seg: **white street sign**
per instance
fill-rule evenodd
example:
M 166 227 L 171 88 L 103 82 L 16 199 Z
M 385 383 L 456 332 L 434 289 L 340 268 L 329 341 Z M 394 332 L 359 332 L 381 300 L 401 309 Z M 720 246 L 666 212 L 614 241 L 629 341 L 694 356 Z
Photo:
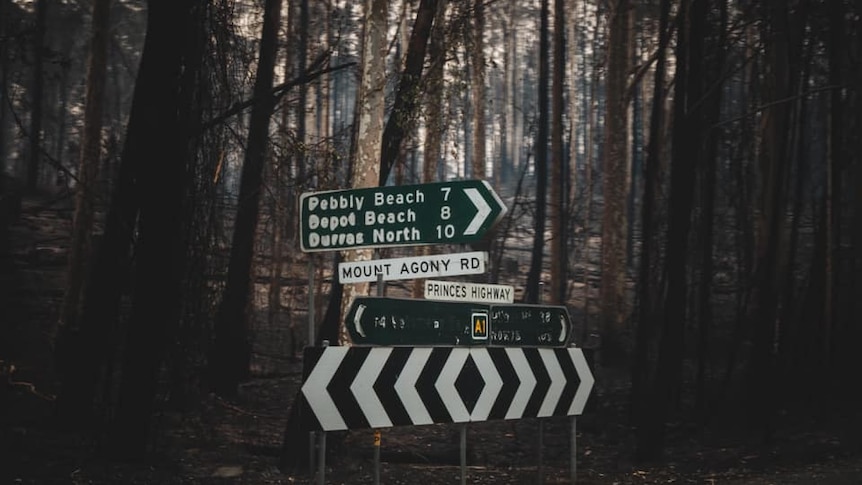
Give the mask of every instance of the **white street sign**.
M 514 303 L 514 287 L 509 285 L 482 284 L 462 282 L 431 280 L 425 281 L 425 291 L 424 295 L 425 299 L 444 301 L 467 301 L 489 303 Z
M 338 277 L 340 282 L 344 284 L 376 281 L 379 274 L 386 281 L 420 278 L 474 274 L 483 274 L 486 270 L 487 252 L 477 251 L 461 253 L 385 259 L 340 263 L 338 267 Z

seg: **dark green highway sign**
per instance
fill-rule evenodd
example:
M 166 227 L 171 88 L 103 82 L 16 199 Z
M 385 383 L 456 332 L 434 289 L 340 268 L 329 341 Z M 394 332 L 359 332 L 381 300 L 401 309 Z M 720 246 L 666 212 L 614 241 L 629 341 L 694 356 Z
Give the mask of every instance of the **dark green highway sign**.
M 458 244 L 474 242 L 481 239 L 505 214 L 506 208 L 488 183 L 479 179 L 425 184 L 304 193 L 300 197 L 300 234 L 302 251 L 308 252 L 360 248 L 438 244 Z
M 572 325 L 567 309 L 561 306 L 515 304 L 491 304 L 380 297 L 357 297 L 353 302 L 346 318 L 346 326 L 354 345 L 481 345 L 559 347 L 568 345 L 572 331 Z

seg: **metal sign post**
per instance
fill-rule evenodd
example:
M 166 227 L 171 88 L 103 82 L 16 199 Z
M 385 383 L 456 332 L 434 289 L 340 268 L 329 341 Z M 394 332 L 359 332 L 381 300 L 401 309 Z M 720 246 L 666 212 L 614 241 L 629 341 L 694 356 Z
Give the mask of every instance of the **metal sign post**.
M 317 480 L 319 485 L 325 485 L 326 437 L 326 430 L 317 431 L 318 441 L 318 463 Z M 324 340 L 322 343 L 324 348 L 328 347 L 328 341 Z
M 540 418 L 538 421 L 538 430 L 537 437 L 538 443 L 537 448 L 537 483 L 542 484 L 544 483 L 543 451 L 544 445 L 544 420 Z M 544 282 L 540 281 L 539 283 L 538 302 L 541 303 L 544 301 Z
M 461 474 L 460 481 L 461 485 L 466 485 L 467 467 L 467 442 L 467 428 L 466 424 L 460 424 L 460 468 Z
M 308 263 L 308 295 L 307 330 L 308 346 L 313 346 L 315 337 L 315 297 L 314 293 L 315 283 L 315 273 L 314 256 L 309 254 Z M 309 473 L 313 478 L 315 467 L 315 453 L 316 439 L 315 432 L 310 432 L 308 437 L 309 455 Z
M 380 461 L 381 433 L 379 429 L 374 430 L 374 444 L 373 442 L 374 450 L 374 485 L 380 485 Z
M 576 443 L 577 439 L 576 434 L 576 416 L 571 416 L 570 419 L 570 483 L 575 485 L 576 481 L 577 472 L 576 457 Z
M 380 472 L 381 466 L 380 461 L 381 431 L 375 428 L 374 433 L 374 485 L 380 485 Z M 380 297 L 384 296 L 385 292 L 385 282 L 382 273 L 378 273 L 377 288 L 377 296 Z
M 317 481 L 319 485 L 325 485 L 325 473 L 326 439 L 326 431 L 318 431 L 319 439 L 319 449 L 318 470 L 317 475 L 318 479 Z

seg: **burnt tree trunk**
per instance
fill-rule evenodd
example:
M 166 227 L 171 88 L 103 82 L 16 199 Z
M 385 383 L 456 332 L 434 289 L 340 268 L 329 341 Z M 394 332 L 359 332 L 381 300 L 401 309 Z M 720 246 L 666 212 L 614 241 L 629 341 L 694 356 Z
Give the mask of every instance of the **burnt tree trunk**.
M 852 291 L 847 310 L 850 315 L 862 315 L 862 157 L 862 137 L 854 136 L 855 145 L 849 147 L 855 155 L 855 167 L 852 176 L 853 216 L 852 229 L 852 256 L 853 266 Z M 852 114 L 851 125 L 848 129 L 850 133 L 859 133 L 862 129 L 862 82 L 862 63 L 856 62 L 851 70 L 854 89 L 850 97 L 851 102 L 847 112 Z M 857 3 L 855 7 L 855 22 L 854 29 L 856 38 L 855 47 L 857 52 L 862 52 L 862 7 Z M 850 335 L 848 342 L 859 342 L 862 337 L 862 325 L 858 320 L 848 319 L 849 331 Z M 862 353 L 856 351 L 847 354 L 848 364 L 845 369 L 857 369 L 862 368 Z M 852 386 L 854 397 L 859 398 L 862 393 L 862 386 Z
M 446 26 L 445 19 L 447 0 L 438 0 L 436 15 L 428 44 L 428 53 L 429 65 L 425 80 L 425 94 L 426 102 L 424 110 L 426 135 L 424 142 L 424 161 L 422 179 L 423 183 L 429 183 L 438 180 L 438 174 L 442 150 L 442 142 L 445 129 L 443 111 L 444 101 L 444 74 L 446 45 L 445 30 Z M 424 285 L 423 279 L 415 279 L 412 291 L 413 298 L 422 298 Z M 416 255 L 430 255 L 434 249 L 431 245 L 417 247 Z
M 541 7 L 539 56 L 538 97 L 538 126 L 535 144 L 535 180 L 536 188 L 533 241 L 530 266 L 527 277 L 524 294 L 524 302 L 537 304 L 541 299 L 540 286 L 544 249 L 546 220 L 548 137 L 549 120 L 548 105 L 549 94 L 548 89 L 550 73 L 549 62 L 549 0 L 542 0 Z
M 424 66 L 426 52 L 439 0 L 422 0 L 419 5 L 408 45 L 402 72 L 400 76 L 393 107 L 385 125 L 382 136 L 378 169 L 378 186 L 384 186 L 394 165 L 398 159 L 403 141 L 412 130 L 418 114 L 419 97 L 419 86 Z M 329 304 L 320 333 L 329 335 L 338 334 L 339 340 L 345 337 L 340 328 L 340 312 L 331 312 L 333 305 Z M 334 285 L 330 298 L 341 300 L 341 307 L 346 307 L 352 300 L 353 295 L 367 291 L 367 285 L 364 289 L 359 285 L 354 285 L 346 290 L 340 285 Z M 370 167 L 362 160 L 357 160 L 362 171 L 370 171 L 366 176 L 353 177 L 365 180 L 371 177 Z M 369 156 L 374 156 L 373 150 L 362 150 Z M 354 183 L 353 187 L 369 186 Z M 375 83 L 374 89 L 384 89 Z M 349 253 L 347 257 L 356 257 Z
M 77 186 L 75 194 L 75 211 L 72 228 L 72 239 L 68 264 L 68 284 L 62 307 L 60 324 L 77 328 L 86 280 L 86 264 L 90 259 L 91 245 L 95 205 L 97 194 L 96 189 L 101 161 L 101 142 L 103 94 L 107 68 L 107 54 L 111 0 L 96 0 L 93 5 L 92 35 L 90 43 L 83 131 L 82 135 Z
M 625 326 L 628 304 L 626 296 L 627 263 L 627 225 L 626 218 L 628 147 L 628 124 L 626 87 L 630 56 L 629 20 L 631 5 L 629 0 L 615 1 L 610 17 L 607 62 L 607 77 L 603 159 L 603 197 L 600 298 L 601 306 L 600 312 L 603 347 L 602 354 L 606 364 L 625 362 L 628 356 L 628 349 L 625 340 Z
M 180 318 L 183 298 L 182 289 L 187 247 L 184 238 L 183 198 L 188 187 L 190 160 L 194 160 L 191 139 L 196 130 L 192 116 L 193 88 L 188 79 L 195 76 L 202 53 L 189 51 L 190 24 L 195 21 L 195 1 L 175 1 L 149 2 L 147 38 L 136 87 L 136 102 L 147 103 L 146 111 L 138 111 L 139 132 L 129 134 L 130 142 L 140 143 L 135 152 L 128 151 L 125 155 L 136 159 L 137 177 L 136 194 L 140 204 L 132 310 L 125 346 L 116 413 L 111 430 L 108 454 L 124 458 L 138 457 L 146 451 L 150 442 L 151 426 L 163 357 Z
M 567 291 L 567 268 L 568 264 L 567 245 L 568 236 L 567 223 L 568 208 L 567 203 L 567 182 L 569 178 L 567 174 L 563 145 L 563 112 L 565 105 L 563 97 L 563 89 L 565 66 L 565 23 L 564 0 L 554 0 L 554 26 L 553 47 L 554 69 L 552 82 L 551 171 L 551 210 L 550 219 L 552 231 L 551 248 L 551 269 L 550 302 L 561 305 L 565 304 Z
M 698 335 L 697 354 L 698 358 L 696 404 L 704 415 L 708 404 L 707 387 L 707 372 L 710 361 L 709 357 L 711 328 L 713 324 L 712 299 L 712 288 L 714 268 L 713 258 L 717 164 L 719 155 L 719 132 L 704 126 L 702 162 L 703 171 L 701 175 L 700 193 L 701 199 L 701 227 L 700 282 L 698 288 Z M 710 50 L 706 68 L 707 79 L 721 79 L 724 71 L 727 16 L 727 0 L 721 2 L 718 26 L 718 32 L 712 33 L 717 39 Z M 723 89 L 720 85 L 706 93 L 703 100 L 705 106 L 703 117 L 705 121 L 718 119 L 721 112 L 722 94 Z
M 81 333 L 81 318 L 89 274 L 87 268 L 92 252 L 92 238 L 96 193 L 95 189 L 101 161 L 101 140 L 103 93 L 106 73 L 110 0 L 97 0 L 93 5 L 92 35 L 90 42 L 90 56 L 88 66 L 84 120 L 78 176 L 78 188 L 75 195 L 75 212 L 72 229 L 72 239 L 68 264 L 68 283 L 59 321 L 63 334 Z M 60 410 L 66 421 L 88 420 L 94 395 L 94 374 L 96 365 L 92 359 L 99 353 L 81 347 L 77 357 L 62 363 L 67 369 L 68 380 L 64 388 L 75 391 L 62 393 Z
M 484 27 L 485 22 L 484 5 L 484 0 L 475 0 L 473 7 L 473 28 L 469 35 L 471 41 L 471 79 L 473 114 L 473 137 L 472 178 L 481 180 L 485 179 L 486 167 L 485 131 L 486 127 L 485 116 L 486 94 L 485 84 Z
M 418 87 L 422 74 L 426 50 L 439 0 L 421 0 L 408 45 L 404 68 L 400 78 L 393 110 L 387 121 L 383 133 L 381 154 L 379 160 L 379 185 L 384 185 L 397 158 L 404 138 L 410 131 L 417 114 L 418 102 Z M 293 469 L 304 464 L 302 458 L 307 448 L 301 435 L 300 419 L 298 406 L 293 406 L 285 429 L 280 465 L 282 469 Z M 345 295 L 344 286 L 338 283 L 333 283 L 330 298 L 320 331 L 318 340 L 325 338 L 331 341 L 337 341 L 342 337 L 340 313 L 345 303 L 349 303 L 350 294 Z M 386 2 L 381 2 L 374 9 L 382 9 L 382 15 L 375 14 L 377 20 L 384 19 Z M 375 49 L 368 55 L 377 56 L 382 55 L 379 49 Z M 367 3 L 367 10 L 371 10 L 376 1 Z M 336 268 L 341 256 L 336 255 L 334 264 Z M 370 167 L 362 166 L 363 171 L 373 172 Z M 375 35 L 380 35 L 386 28 L 381 28 Z M 363 64 L 372 61 L 363 58 Z M 379 86 L 370 86 L 374 89 L 383 89 Z M 372 155 L 371 151 L 367 151 L 368 156 Z M 374 41 L 379 44 L 379 38 Z
M 659 188 L 659 163 L 664 122 L 665 80 L 666 51 L 670 37 L 669 27 L 670 0 L 662 0 L 660 7 L 659 27 L 659 41 L 655 70 L 648 146 L 644 169 L 644 190 L 641 214 L 642 235 L 638 279 L 638 308 L 635 351 L 632 368 L 632 398 L 633 420 L 637 430 L 637 454 L 639 458 L 649 458 L 659 423 L 654 419 L 656 400 L 650 390 L 654 377 L 654 365 L 655 353 L 652 349 L 657 330 L 653 324 L 659 314 L 655 299 L 655 288 L 660 282 L 655 267 L 656 240 L 655 215 L 656 196 Z
M 666 243 L 667 251 L 665 270 L 667 277 L 662 315 L 662 330 L 659 349 L 655 388 L 657 403 L 655 452 L 660 454 L 664 444 L 664 424 L 671 409 L 676 407 L 679 399 L 684 355 L 684 333 L 687 314 L 687 281 L 688 243 L 697 164 L 702 152 L 700 138 L 702 134 L 702 61 L 707 12 L 707 7 L 704 2 L 691 2 L 692 10 L 689 18 L 688 3 L 683 1 L 678 17 L 678 31 L 671 166 L 670 209 Z
M 842 288 L 840 277 L 842 230 L 842 182 L 846 163 L 845 116 L 846 99 L 842 89 L 832 89 L 830 93 L 829 128 L 827 139 L 827 212 L 826 217 L 828 241 L 824 261 L 826 273 L 823 290 L 824 298 L 822 322 L 824 365 L 824 371 L 829 375 L 840 376 L 833 383 L 841 387 L 844 377 L 852 377 L 853 371 L 848 375 L 844 371 L 847 367 L 835 365 L 843 352 L 855 352 L 854 346 L 843 348 L 842 342 L 848 342 L 844 329 L 841 324 L 842 316 L 838 309 L 838 305 L 841 300 Z M 829 81 L 832 86 L 846 86 L 844 70 L 846 61 L 845 47 L 846 39 L 844 20 L 846 16 L 844 2 L 829 2 L 829 46 L 828 51 Z
M 381 175 L 380 153 L 384 127 L 386 80 L 386 35 L 388 23 L 388 0 L 365 0 L 362 20 L 361 67 L 352 134 L 349 184 L 354 188 L 374 187 L 387 178 Z M 346 330 L 341 323 L 341 318 L 346 312 L 355 295 L 367 294 L 370 285 L 366 282 L 344 286 L 337 282 L 333 282 L 328 307 L 321 326 L 320 336 L 327 335 L 326 339 L 334 343 L 345 343 L 348 338 Z M 334 269 L 342 257 L 347 262 L 372 259 L 372 249 L 360 249 L 337 252 Z M 396 149 L 392 162 L 400 151 Z
M 786 200 L 785 182 L 787 171 L 785 138 L 788 133 L 789 108 L 786 102 L 770 103 L 764 114 L 759 162 L 762 176 L 762 184 L 757 221 L 756 251 L 752 290 L 753 342 L 752 357 L 749 373 L 751 419 L 758 427 L 767 442 L 772 436 L 775 405 L 777 401 L 775 340 L 780 322 L 776 321 L 779 302 L 778 287 L 779 252 L 783 250 L 781 237 Z M 768 69 L 764 82 L 764 101 L 786 100 L 791 94 L 790 49 L 788 44 L 789 20 L 789 7 L 784 1 L 772 0 L 764 6 L 765 21 L 762 28 L 766 47 L 765 58 Z
M 384 185 L 397 158 L 404 138 L 411 130 L 417 116 L 420 97 L 418 88 L 422 75 L 427 47 L 439 0 L 421 0 L 418 9 L 408 45 L 404 67 L 401 74 L 392 111 L 384 128 L 380 160 L 379 186 Z
M 32 83 L 31 108 L 30 119 L 26 185 L 26 189 L 31 193 L 36 191 L 38 187 L 42 155 L 42 134 L 44 91 L 44 62 L 45 46 L 44 46 L 46 31 L 48 0 L 37 0 L 35 7 L 36 16 L 33 43 L 34 59 Z
M 240 190 L 232 242 L 226 287 L 218 311 L 214 328 L 215 336 L 215 345 L 210 362 L 210 381 L 213 389 L 220 395 L 229 396 L 236 395 L 240 381 L 248 377 L 251 348 L 246 311 L 249 303 L 252 288 L 251 277 L 254 244 L 259 212 L 259 203 L 262 184 L 262 173 L 268 147 L 269 123 L 277 100 L 272 94 L 274 70 L 277 55 L 282 0 L 266 0 L 254 91 L 254 103 L 252 107 L 246 151 L 241 175 Z

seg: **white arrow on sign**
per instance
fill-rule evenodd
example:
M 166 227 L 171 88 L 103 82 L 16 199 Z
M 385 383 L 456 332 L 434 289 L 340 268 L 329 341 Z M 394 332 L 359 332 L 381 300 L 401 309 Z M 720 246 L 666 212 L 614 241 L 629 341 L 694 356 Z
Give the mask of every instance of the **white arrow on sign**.
M 594 384 L 594 377 L 587 363 L 584 355 L 582 349 L 578 348 L 568 348 L 569 352 L 573 362 L 580 381 L 576 394 L 568 411 L 568 415 L 580 415 L 583 411 L 592 388 Z
M 568 325 L 563 314 L 560 314 L 559 318 L 559 322 L 561 327 L 560 335 L 558 338 L 558 342 L 565 342 L 568 336 L 567 333 Z
M 523 349 L 510 347 L 505 350 L 516 372 L 520 384 L 505 416 L 505 419 L 517 419 L 521 418 L 536 385 L 537 381 L 523 352 Z
M 470 348 L 456 348 L 451 351 L 444 365 L 437 380 L 435 382 L 434 386 L 438 393 L 441 397 L 452 396 L 456 397 L 459 395 L 455 386 L 455 383 L 470 353 Z M 447 399 L 443 398 L 444 404 L 451 417 L 453 422 L 468 422 L 470 419 L 470 414 L 467 410 L 465 405 L 460 398 Z
M 362 316 L 367 306 L 360 304 L 358 308 L 354 317 L 354 325 L 358 334 L 363 337 L 367 336 L 366 335 L 362 326 L 361 323 Z
M 471 355 L 479 373 L 484 380 L 485 384 L 470 416 L 470 421 L 483 421 L 487 420 L 491 410 L 503 386 L 503 382 L 489 354 L 487 349 L 481 348 L 471 349 Z
M 391 427 L 392 423 L 373 386 L 384 366 L 392 350 L 392 347 L 372 348 L 349 388 L 355 396 L 357 402 L 372 428 Z
M 422 371 L 433 350 L 427 346 L 423 348 L 416 348 L 411 352 L 403 369 L 395 383 L 394 388 L 411 420 L 414 425 L 432 424 L 433 420 L 427 410 L 415 386 Z
M 301 390 L 323 429 L 330 430 L 347 430 L 347 426 L 330 395 L 326 387 L 350 349 L 346 346 L 327 348 L 328 352 L 324 352 L 308 377 Z
M 464 232 L 464 235 L 473 235 L 477 233 L 479 229 L 485 221 L 492 210 L 489 204 L 484 199 L 478 190 L 474 188 L 466 188 L 463 189 L 465 193 L 477 209 L 477 212 Z
M 342 346 L 320 349 L 319 357 L 309 360 L 308 376 L 301 388 L 304 404 L 317 419 L 303 420 L 308 428 L 329 431 L 368 427 L 377 428 L 450 422 L 478 422 L 490 419 L 514 419 L 582 414 L 595 380 L 580 348 L 529 349 L 505 347 L 503 354 L 481 347 L 416 347 L 409 350 L 408 355 L 391 347 L 361 348 Z M 513 396 L 508 390 L 503 395 L 504 381 L 516 388 Z M 433 380 L 433 389 L 429 389 L 426 375 Z M 567 392 L 571 385 L 577 388 L 574 393 Z M 353 396 L 342 401 L 338 396 Z M 538 378 L 542 380 L 543 386 L 537 386 Z
M 540 417 L 546 417 L 552 415 L 566 384 L 566 378 L 554 353 L 554 349 L 548 349 L 544 348 L 539 350 L 539 354 L 545 366 L 551 381 L 551 383 L 547 391 L 537 416 Z

